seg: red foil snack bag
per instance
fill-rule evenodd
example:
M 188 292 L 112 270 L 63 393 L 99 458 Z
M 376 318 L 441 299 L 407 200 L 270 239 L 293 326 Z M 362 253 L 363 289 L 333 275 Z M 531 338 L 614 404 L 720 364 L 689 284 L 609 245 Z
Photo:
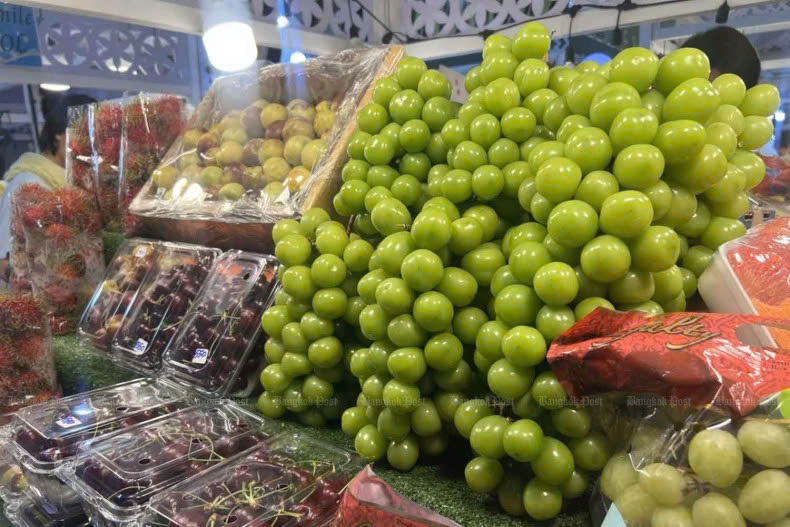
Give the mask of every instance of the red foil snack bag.
M 737 328 L 754 324 L 788 326 L 790 322 L 752 315 L 708 313 L 673 313 L 651 316 L 636 312 L 617 312 L 599 308 L 554 340 L 546 359 L 571 398 L 610 392 L 637 394 L 647 393 L 684 401 L 693 406 L 713 406 L 734 416 L 744 416 L 750 413 L 762 399 L 790 386 L 790 351 L 773 348 L 760 348 L 743 344 L 735 333 Z
M 399 495 L 396 491 L 374 473 L 369 466 L 364 469 L 350 482 L 343 495 L 333 526 L 339 527 L 460 527 L 460 525 Z

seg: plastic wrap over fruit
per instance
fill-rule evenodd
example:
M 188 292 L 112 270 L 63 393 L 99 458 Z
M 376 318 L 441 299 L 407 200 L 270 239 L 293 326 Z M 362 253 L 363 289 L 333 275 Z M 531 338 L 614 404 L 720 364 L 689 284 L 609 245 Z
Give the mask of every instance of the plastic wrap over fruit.
M 334 524 L 337 527 L 356 527 L 395 525 L 403 527 L 460 527 L 458 524 L 401 496 L 385 482 L 376 475 L 368 465 L 350 484 L 343 496 Z
M 184 318 L 176 335 L 172 338 L 163 358 L 164 370 L 170 378 L 185 384 L 206 396 L 224 396 L 229 393 L 249 397 L 251 388 L 258 385 L 257 379 L 249 380 L 248 372 L 259 369 L 262 357 L 251 354 L 261 332 L 260 321 L 264 310 L 272 304 L 277 281 L 276 276 L 279 265 L 275 257 L 237 251 L 228 251 L 218 258 L 198 297 Z
M 781 217 L 753 227 L 747 234 L 720 247 L 713 257 L 712 263 L 699 279 L 699 291 L 711 311 L 726 312 L 734 311 L 790 320 L 790 284 L 787 279 L 790 274 L 790 217 Z M 773 327 L 751 327 L 752 341 L 764 345 L 790 349 L 790 331 Z
M 764 177 L 761 182 L 750 191 L 750 197 L 761 205 L 767 208 L 776 210 L 778 214 L 783 215 L 790 214 L 790 208 L 787 201 L 790 194 L 790 158 L 777 156 L 759 156 L 763 164 Z
M 49 318 L 46 307 L 38 298 L 28 295 L 2 294 L 0 298 L 0 426 L 6 424 L 14 412 L 26 406 L 58 397 L 60 393 L 54 361 L 54 353 L 50 335 Z
M 9 284 L 11 291 L 17 293 L 32 293 L 32 284 L 30 280 L 30 265 L 27 254 L 25 232 L 23 225 L 23 215 L 28 208 L 41 206 L 51 199 L 51 193 L 44 187 L 34 183 L 30 183 L 20 186 L 12 195 L 10 231 L 10 257 L 11 273 Z
M 141 519 L 150 500 L 162 491 L 259 444 L 279 431 L 281 427 L 276 423 L 266 421 L 229 401 L 220 401 L 215 404 L 191 407 L 82 444 L 74 463 L 64 466 L 60 474 L 84 501 L 94 526 L 135 525 Z
M 146 525 L 167 524 L 180 527 L 221 522 L 242 527 L 321 527 L 334 516 L 343 492 L 363 465 L 357 455 L 299 434 L 285 433 L 277 435 L 255 447 L 157 496 L 150 504 Z M 193 505 L 195 501 L 206 505 L 198 508 Z
M 124 94 L 120 157 L 119 164 L 120 178 L 118 203 L 121 224 L 124 234 L 128 236 L 136 234 L 140 229 L 139 221 L 128 210 L 130 204 L 160 162 L 175 139 L 182 134 L 188 117 L 192 110 L 183 97 L 172 95 L 141 92 L 136 94 Z
M 12 446 L 10 442 L 10 427 L 6 426 L 0 429 L 0 497 L 3 501 L 8 502 L 22 497 L 27 486 L 27 482 L 23 472 L 18 462 L 14 459 Z
M 149 228 L 164 229 L 157 220 L 217 222 L 221 224 L 263 224 L 294 215 L 322 200 L 327 205 L 340 182 L 340 169 L 346 158 L 345 146 L 350 136 L 355 113 L 376 77 L 391 72 L 402 52 L 402 48 L 369 48 L 352 50 L 308 60 L 302 64 L 277 64 L 264 67 L 256 72 L 225 76 L 214 83 L 187 124 L 185 132 L 172 146 L 166 157 L 131 204 L 131 212 L 141 218 Z M 194 227 L 178 234 L 182 240 L 206 243 L 215 236 L 229 243 L 221 225 L 210 227 L 219 230 L 215 234 L 202 223 L 201 230 Z
M 26 498 L 7 502 L 4 509 L 5 516 L 15 527 L 87 527 L 91 525 L 89 519 L 81 508 L 66 512 L 54 511 L 32 499 Z
M 62 334 L 75 331 L 79 316 L 104 272 L 103 244 L 99 231 L 101 227 L 101 219 L 92 197 L 82 189 L 70 187 L 50 191 L 38 185 L 25 185 L 17 191 L 35 195 L 35 204 L 19 210 L 25 242 L 25 257 L 34 294 L 47 302 L 51 312 L 51 330 L 53 334 Z

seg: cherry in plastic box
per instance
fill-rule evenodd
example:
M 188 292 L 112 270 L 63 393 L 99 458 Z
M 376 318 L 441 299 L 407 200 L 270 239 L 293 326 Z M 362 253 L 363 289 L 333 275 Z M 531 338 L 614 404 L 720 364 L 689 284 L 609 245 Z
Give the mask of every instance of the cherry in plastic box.
M 354 454 L 298 434 L 283 433 L 240 455 L 160 494 L 151 502 L 144 525 L 169 525 L 175 527 L 192 527 L 198 525 L 225 525 L 229 527 L 302 527 L 323 525 L 333 517 L 339 504 L 342 491 L 363 466 L 361 460 Z
M 259 358 L 250 358 L 250 353 L 261 331 L 260 320 L 264 310 L 272 303 L 276 282 L 276 276 L 279 264 L 274 257 L 238 251 L 228 251 L 218 259 L 200 294 L 185 317 L 178 331 L 165 352 L 163 369 L 166 376 L 189 387 L 207 397 L 221 397 L 231 392 L 237 392 L 247 387 L 249 371 L 257 369 Z
M 152 270 L 126 314 L 113 340 L 112 347 L 113 355 L 124 365 L 136 371 L 146 374 L 154 374 L 161 366 L 162 354 L 177 330 L 188 309 L 197 296 L 214 262 L 222 252 L 218 250 L 195 245 L 164 243 L 159 246 L 160 253 Z
M 151 271 L 159 255 L 161 244 L 150 240 L 131 239 L 124 242 L 110 264 L 102 282 L 95 291 L 78 325 L 78 335 L 82 344 L 100 351 L 109 351 L 112 340 L 120 326 L 126 311 L 135 299 L 142 284 Z
M 16 527 L 89 527 L 89 521 L 83 510 L 77 509 L 67 512 L 63 512 L 51 509 L 42 504 L 29 499 L 22 499 L 6 503 L 4 512 L 9 521 Z
M 206 469 L 257 445 L 279 430 L 279 424 L 265 420 L 226 400 L 217 402 L 212 406 L 194 406 L 83 444 L 74 463 L 65 466 L 62 475 L 82 498 L 83 504 L 94 527 L 138 525 L 150 499 L 164 490 Z
M 712 263 L 700 277 L 698 288 L 703 299 L 710 310 L 714 312 L 753 314 L 790 320 L 790 262 L 790 217 L 781 217 L 754 227 L 744 236 L 722 245 L 714 254 Z M 790 349 L 790 331 L 753 325 L 742 327 L 743 337 L 749 344 Z
M 64 511 L 80 507 L 80 499 L 60 478 L 56 471 L 74 457 L 80 444 L 85 441 L 167 414 L 188 404 L 186 390 L 166 381 L 147 379 L 140 379 L 24 408 L 18 411 L 11 425 L 11 438 L 14 457 L 19 462 L 27 482 L 27 492 L 33 499 L 53 510 Z

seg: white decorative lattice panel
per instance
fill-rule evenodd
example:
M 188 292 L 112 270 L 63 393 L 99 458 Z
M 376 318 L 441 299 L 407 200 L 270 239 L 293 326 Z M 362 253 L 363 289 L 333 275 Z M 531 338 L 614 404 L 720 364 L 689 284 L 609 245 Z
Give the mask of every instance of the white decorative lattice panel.
M 480 33 L 485 30 L 497 30 L 506 25 L 523 22 L 538 17 L 559 15 L 569 5 L 569 0 L 402 0 L 402 15 L 401 26 L 410 37 L 423 38 Z
M 38 27 L 42 66 L 48 70 L 72 74 L 85 74 L 117 77 L 145 81 L 186 85 L 190 83 L 192 73 L 190 68 L 187 35 L 123 23 L 47 11 L 43 11 Z
M 290 27 L 340 37 L 350 38 L 357 37 L 363 41 L 370 41 L 374 22 L 368 13 L 363 10 L 355 0 L 250 0 L 253 16 L 261 20 L 275 24 L 278 16 L 282 14 L 289 15 Z M 384 0 L 361 0 L 365 7 L 372 11 L 375 2 Z

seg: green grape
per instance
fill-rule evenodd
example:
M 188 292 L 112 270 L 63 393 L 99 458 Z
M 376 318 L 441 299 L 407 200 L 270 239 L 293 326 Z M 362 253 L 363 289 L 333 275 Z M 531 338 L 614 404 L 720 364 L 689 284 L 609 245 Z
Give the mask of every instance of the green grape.
M 533 113 L 538 124 L 543 124 L 543 116 L 547 107 L 550 102 L 559 97 L 559 95 L 554 90 L 547 88 L 540 88 L 525 96 L 523 105 Z
M 466 399 L 464 394 L 457 392 L 451 392 L 439 391 L 434 396 L 434 402 L 440 417 L 443 422 L 452 423 L 454 418 L 455 413 L 459 407 L 463 404 Z
M 527 514 L 523 502 L 523 491 L 525 487 L 525 482 L 520 475 L 514 474 L 506 474 L 497 489 L 496 488 L 498 501 L 503 510 L 509 515 L 518 517 Z
M 590 478 L 587 473 L 579 469 L 575 469 L 571 476 L 561 487 L 563 498 L 568 499 L 573 499 L 582 496 L 586 491 L 590 482 Z
M 328 212 L 320 208 L 314 207 L 305 211 L 300 221 L 302 230 L 305 235 L 314 240 L 318 226 L 326 222 L 331 221 Z
M 653 221 L 662 219 L 670 210 L 672 203 L 672 191 L 669 185 L 663 181 L 659 181 L 654 184 L 642 190 L 642 191 L 650 200 L 653 207 L 654 214 Z
M 654 89 L 651 89 L 641 95 L 642 107 L 650 111 L 660 120 L 662 114 L 665 97 L 658 91 Z
M 507 326 L 498 320 L 485 321 L 481 326 L 474 341 L 477 350 L 490 361 L 496 361 L 504 356 L 502 348 L 502 341 L 508 330 Z
M 636 483 L 624 489 L 617 497 L 614 501 L 614 503 L 627 525 L 648 525 L 657 506 L 657 504 L 650 494 L 643 490 L 641 486 Z
M 576 321 L 580 320 L 600 306 L 601 307 L 613 310 L 615 309 L 612 303 L 601 297 L 588 297 L 577 304 L 574 309 L 574 314 Z
M 493 165 L 501 169 L 510 164 L 519 160 L 520 156 L 519 147 L 514 141 L 506 138 L 500 138 L 490 147 L 487 154 L 489 162 Z
M 282 280 L 283 289 L 290 295 L 295 298 L 301 300 L 307 300 L 313 297 L 316 291 L 316 287 L 312 280 L 310 269 L 304 266 L 295 266 L 287 269 L 283 275 Z
M 334 254 L 324 254 L 315 259 L 311 268 L 311 278 L 316 286 L 322 288 L 331 288 L 340 286 L 346 278 L 347 272 L 347 267 L 344 261 Z
M 760 148 L 764 145 L 769 142 L 774 132 L 773 124 L 770 118 L 759 116 L 746 116 L 744 120 L 744 130 L 738 137 L 741 148 L 748 150 L 755 150 Z
M 495 298 L 494 303 L 494 307 L 496 314 L 503 322 L 512 326 L 519 325 L 530 325 L 534 322 L 538 311 L 542 304 L 541 300 L 533 289 L 527 286 L 518 284 L 514 284 L 503 288 Z M 547 282 L 551 280 L 551 277 L 547 277 Z
M 534 421 L 529 419 L 522 419 L 509 424 L 506 428 L 502 437 L 502 445 L 505 453 L 514 460 L 521 462 L 530 462 L 537 458 L 541 451 L 544 438 L 543 431 L 539 425 Z
M 596 213 L 599 213 L 604 200 L 611 195 L 619 191 L 619 185 L 616 178 L 611 173 L 601 170 L 588 173 L 581 181 L 574 195 L 574 199 L 582 201 L 590 205 Z
M 413 176 L 419 182 L 426 181 L 431 165 L 430 157 L 423 153 L 410 153 L 402 156 L 399 163 L 399 170 L 402 175 L 408 175 Z M 395 194 L 395 183 L 402 178 L 397 178 L 389 189 Z M 411 205 L 416 199 L 411 203 L 407 203 L 403 200 L 405 204 Z
M 638 473 L 634 467 L 628 454 L 624 453 L 617 453 L 611 457 L 602 470 L 600 480 L 600 485 L 602 493 L 611 500 L 615 500 L 627 488 L 638 483 Z
M 520 367 L 527 367 L 536 366 L 544 360 L 546 354 L 547 348 L 546 342 L 542 335 L 534 328 L 527 326 L 517 326 L 508 330 L 501 339 L 501 353 L 514 365 Z
M 472 195 L 472 175 L 469 171 L 455 168 L 449 171 L 443 177 L 441 185 L 441 195 L 454 203 L 461 203 L 469 199 Z
M 587 127 L 575 131 L 566 140 L 564 153 L 566 157 L 575 162 L 580 168 L 583 174 L 587 174 L 594 171 L 605 169 L 609 164 L 612 158 L 612 146 L 608 135 L 602 130 L 592 127 Z
M 570 438 L 583 438 L 589 433 L 591 425 L 591 417 L 589 412 L 583 408 L 574 408 L 568 407 L 555 410 L 551 413 L 551 420 L 552 424 L 557 431 L 563 435 Z
M 516 37 L 513 41 L 512 48 L 513 53 L 521 60 L 526 58 L 541 59 L 546 55 L 550 46 L 551 38 L 548 31 L 544 25 L 539 23 L 531 22 L 520 27 Z
M 690 270 L 684 267 L 680 267 L 683 279 L 683 291 L 687 299 L 692 297 L 696 293 L 697 287 L 697 276 Z
M 387 329 L 390 319 L 386 312 L 377 304 L 372 304 L 365 307 L 361 312 L 359 318 L 359 326 L 364 336 L 370 340 L 379 340 L 387 337 Z
M 408 314 L 403 314 L 397 316 L 390 321 L 386 329 L 386 337 L 396 345 L 402 347 L 419 347 L 423 345 L 427 339 L 425 332 L 412 315 Z
M 491 410 L 487 405 L 485 400 L 481 399 L 472 399 L 460 405 L 456 411 L 453 419 L 455 427 L 462 437 L 469 438 L 474 425 L 481 419 L 492 414 Z
M 275 249 L 275 255 L 282 264 L 288 267 L 305 264 L 311 256 L 312 248 L 310 241 L 304 236 L 300 234 L 289 234 L 280 240 Z
M 256 406 L 260 413 L 266 417 L 273 419 L 278 419 L 284 415 L 286 410 L 282 402 L 282 397 L 264 391 L 259 397 L 257 401 Z
M 405 257 L 401 266 L 401 274 L 407 286 L 413 290 L 421 292 L 428 291 L 437 286 L 442 278 L 444 271 L 441 260 L 435 253 L 425 249 L 418 249 Z
M 557 306 L 545 305 L 537 313 L 535 325 L 538 330 L 544 336 L 548 343 L 564 332 L 575 323 L 574 312 L 569 308 L 565 306 Z
M 617 306 L 617 310 L 622 311 L 642 311 L 648 314 L 652 315 L 656 315 L 664 313 L 663 308 L 657 303 L 651 300 L 645 302 L 636 304 L 620 304 Z
M 519 62 L 513 54 L 505 51 L 500 51 L 487 56 L 483 61 L 481 65 L 480 75 L 483 86 L 487 85 L 497 79 L 504 78 L 512 79 L 515 70 Z
M 534 378 L 534 369 L 515 366 L 506 359 L 503 358 L 496 361 L 491 367 L 487 373 L 487 380 L 489 387 L 493 393 L 500 397 L 507 399 L 516 399 L 521 397 L 529 390 Z
M 655 86 L 662 94 L 666 96 L 679 85 L 685 81 L 692 78 L 709 79 L 711 69 L 709 60 L 705 53 L 697 49 L 691 48 L 679 48 L 666 55 L 660 62 L 655 82 Z
M 465 170 L 471 173 L 477 168 L 488 162 L 486 151 L 479 145 L 471 141 L 466 140 L 454 147 L 453 154 L 453 168 Z
M 629 108 L 619 113 L 612 123 L 609 132 L 612 148 L 614 152 L 618 153 L 627 147 L 632 145 L 643 144 L 651 144 L 656 137 L 658 131 L 659 123 L 658 117 L 651 111 L 645 108 Z
M 684 497 L 684 492 L 686 488 L 686 483 L 684 475 L 677 469 L 673 466 L 662 463 L 653 463 L 640 469 L 638 479 L 639 483 L 643 490 L 649 493 L 658 504 L 668 506 L 682 504 Z
M 437 407 L 431 399 L 424 399 L 410 415 L 411 427 L 416 435 L 422 437 L 430 437 L 440 433 L 442 429 L 442 422 Z
M 662 114 L 662 118 L 664 122 L 687 119 L 699 122 L 704 124 L 720 104 L 720 98 L 718 93 L 710 82 L 705 78 L 692 78 L 681 83 L 668 94 L 664 103 Z
M 764 524 L 781 520 L 790 513 L 790 501 L 786 498 L 790 490 L 790 477 L 783 470 L 769 469 L 757 473 L 747 480 L 738 497 L 738 508 L 745 519 L 754 523 Z
M 303 228 L 298 221 L 291 219 L 285 219 L 277 222 L 272 229 L 272 237 L 275 244 L 279 243 L 282 239 L 291 234 L 304 234 Z
M 581 254 L 581 265 L 583 272 L 593 280 L 602 283 L 609 283 L 623 276 L 631 264 L 631 255 L 626 245 L 618 238 L 608 235 L 604 235 L 595 238 L 586 244 Z
M 718 76 L 713 82 L 713 85 L 720 94 L 722 104 L 732 105 L 737 107 L 741 104 L 745 96 L 746 88 L 744 81 L 737 75 L 730 73 L 726 73 Z
M 505 264 L 504 256 L 498 246 L 482 245 L 464 255 L 461 261 L 461 267 L 473 275 L 479 285 L 488 286 L 494 274 L 498 268 Z
M 434 332 L 439 332 L 448 329 L 451 325 L 454 312 L 452 304 L 448 298 L 440 293 L 433 291 L 429 291 L 418 296 L 414 303 L 413 311 L 415 319 L 419 325 L 427 331 Z
M 784 425 L 763 421 L 745 421 L 738 430 L 737 438 L 745 454 L 754 461 L 768 468 L 784 468 L 790 465 L 790 430 Z
M 416 217 L 412 226 L 411 235 L 416 245 L 423 249 L 436 250 L 444 246 L 450 241 L 451 233 L 451 225 L 450 220 L 443 211 L 435 208 L 424 209 Z
M 571 68 L 564 66 L 556 66 L 550 69 L 550 76 L 549 87 L 561 96 L 566 94 L 571 84 L 580 74 L 580 73 Z
M 556 517 L 562 509 L 562 493 L 559 487 L 546 483 L 538 478 L 534 478 L 525 486 L 523 497 L 523 503 L 527 514 L 532 518 L 536 520 L 547 520 Z
M 283 329 L 288 323 L 292 322 L 286 306 L 274 306 L 267 309 L 262 316 L 262 328 L 266 334 L 275 339 L 280 339 Z
M 649 301 L 655 292 L 655 286 L 652 274 L 647 271 L 639 271 L 629 270 L 624 276 L 609 284 L 608 292 L 608 296 L 613 302 L 625 304 L 634 304 Z
M 426 371 L 426 365 L 423 353 L 419 348 L 408 347 L 395 350 L 389 356 L 387 360 L 387 368 L 389 373 L 395 378 L 403 382 L 413 384 L 420 380 Z
M 387 460 L 392 467 L 402 471 L 408 471 L 416 464 L 420 451 L 419 444 L 415 436 L 410 436 L 402 439 L 390 441 L 386 451 Z
M 559 203 L 563 201 L 571 199 L 576 191 L 582 179 L 582 172 L 579 166 L 573 161 L 567 158 L 559 157 L 555 157 L 544 161 L 536 172 L 536 184 L 537 192 L 553 203 Z M 537 149 L 530 154 L 530 159 L 536 154 Z M 530 162 L 531 170 L 533 164 Z
M 531 137 L 536 125 L 536 120 L 535 116 L 529 109 L 521 107 L 508 109 L 501 117 L 501 133 L 507 138 L 519 143 L 526 141 Z M 471 125 L 470 127 L 470 135 L 471 133 Z
M 281 341 L 273 338 L 269 338 L 266 342 L 265 347 L 265 356 L 269 363 L 278 363 L 280 362 L 285 351 L 284 347 Z
M 571 302 L 576 296 L 578 292 L 578 282 L 574 269 L 567 264 L 560 262 L 553 262 L 544 265 L 538 269 L 533 278 L 533 284 L 535 292 L 540 299 L 547 304 L 557 306 L 563 305 Z
M 660 150 L 652 145 L 644 144 L 635 144 L 625 148 L 617 155 L 613 167 L 613 172 L 621 187 L 632 189 L 646 189 L 657 183 L 664 171 L 665 166 L 663 156 Z
M 330 336 L 318 340 L 310 344 L 307 355 L 311 363 L 315 366 L 321 368 L 330 368 L 336 366 L 343 358 L 343 344 L 335 337 Z
M 611 451 L 609 443 L 605 436 L 597 432 L 593 432 L 585 437 L 571 440 L 568 445 L 573 454 L 574 459 L 577 466 L 585 470 L 592 471 L 600 471 L 606 466 L 607 462 L 611 456 Z
M 544 437 L 541 446 L 540 450 L 537 455 L 531 462 L 531 467 L 537 478 L 546 483 L 553 485 L 560 485 L 566 481 L 571 475 L 574 469 L 574 461 L 572 453 L 565 444 L 558 440 L 551 437 Z
M 607 79 L 595 72 L 581 74 L 573 79 L 565 95 L 569 109 L 575 114 L 583 116 L 588 115 L 590 106 L 594 95 L 608 84 Z
M 537 174 L 538 170 L 545 161 L 553 158 L 562 156 L 564 152 L 564 144 L 558 141 L 544 141 L 539 142 L 535 141 L 528 153 L 527 160 L 531 174 Z M 522 145 L 522 159 L 524 152 L 524 148 Z M 525 144 L 529 143 L 533 139 L 529 139 Z
M 470 69 L 465 76 L 464 80 L 464 84 L 465 88 L 469 93 L 477 87 L 481 86 L 482 82 L 480 79 L 480 66 L 478 65 Z
M 373 424 L 367 424 L 360 429 L 355 436 L 354 444 L 356 452 L 369 462 L 374 462 L 380 459 L 384 456 L 386 448 L 386 440 Z
M 653 83 L 659 70 L 659 60 L 653 52 L 645 48 L 633 47 L 621 51 L 612 59 L 609 80 L 612 82 L 622 82 L 631 85 L 640 93 L 645 92 Z
M 650 225 L 653 218 L 652 204 L 647 196 L 640 192 L 633 190 L 628 190 L 616 193 L 606 198 L 603 203 L 599 219 L 601 230 L 609 234 L 624 238 L 630 238 L 637 235 Z
M 734 219 L 713 216 L 700 238 L 701 243 L 710 249 L 715 250 L 721 245 L 746 234 L 746 228 L 743 223 Z
M 765 167 L 764 163 L 760 157 L 753 153 L 745 150 L 738 150 L 733 156 L 730 161 L 742 171 L 746 178 L 746 190 L 750 189 L 759 184 L 763 179 L 765 175 Z
M 410 120 L 420 118 L 424 102 L 423 98 L 413 89 L 405 89 L 393 95 L 388 107 L 390 116 L 396 123 L 401 125 Z M 375 163 L 378 164 L 385 164 L 383 163 Z
M 653 273 L 653 278 L 655 286 L 655 291 L 652 297 L 656 302 L 663 303 L 669 302 L 680 294 L 684 293 L 684 276 L 679 267 L 674 265 L 663 271 Z
M 492 415 L 484 417 L 476 422 L 471 431 L 469 439 L 472 447 L 476 453 L 490 459 L 499 459 L 505 455 L 505 451 L 503 445 L 503 437 L 509 425 L 507 418 L 497 415 Z
M 743 462 L 743 455 L 742 450 L 735 436 L 725 430 L 715 429 L 708 429 L 697 433 L 692 439 L 688 448 L 688 460 L 691 467 L 698 476 L 717 487 L 722 488 L 730 486 L 737 480 L 741 473 Z
M 696 500 L 692 506 L 692 516 L 695 527 L 745 527 L 746 524 L 736 504 L 731 499 L 724 495 L 716 492 L 709 492 L 704 496 Z
M 702 202 L 698 202 L 697 209 L 693 216 L 685 223 L 676 228 L 679 233 L 689 238 L 698 238 L 706 230 L 711 218 L 710 212 L 707 206 Z
M 641 107 L 641 100 L 636 89 L 629 85 L 621 82 L 611 82 L 595 93 L 591 102 L 589 112 L 590 121 L 595 126 L 603 130 L 608 132 L 611 125 L 615 118 L 619 113 L 627 108 L 637 108 Z
M 375 227 L 381 234 L 386 235 L 392 234 L 396 232 L 406 230 L 412 224 L 412 218 L 410 213 L 404 204 L 393 198 L 385 198 L 375 205 L 371 211 L 371 219 Z
M 691 161 L 703 150 L 706 140 L 705 128 L 699 123 L 689 120 L 679 120 L 664 123 L 659 126 L 653 143 L 662 153 L 667 164 L 672 165 L 684 163 Z
M 552 209 L 547 222 L 548 233 L 552 238 L 566 247 L 572 248 L 581 247 L 594 237 L 598 230 L 598 215 L 592 206 L 580 200 L 570 200 L 561 203 Z
M 310 403 L 323 405 L 328 404 L 330 400 L 334 395 L 334 389 L 332 384 L 322 379 L 315 375 L 311 375 L 306 377 L 303 384 L 303 393 L 304 395 Z
M 758 116 L 769 117 L 773 115 L 779 107 L 781 101 L 779 91 L 774 85 L 768 84 L 759 84 L 748 89 L 745 93 L 743 100 L 739 106 L 744 116 Z
M 427 67 L 421 59 L 410 56 L 405 56 L 400 62 L 395 73 L 395 76 L 400 86 L 404 88 L 417 89 L 420 79 L 427 72 Z
M 521 99 L 520 93 L 518 85 L 509 78 L 499 78 L 488 83 L 485 89 L 485 107 L 493 114 L 497 117 L 501 117 L 509 110 L 519 106 Z
M 722 151 L 727 159 L 730 159 L 737 149 L 738 145 L 738 139 L 737 135 L 730 125 L 719 122 L 715 122 L 707 125 L 706 130 L 706 143 L 712 144 L 719 147 Z
M 506 165 L 502 171 L 504 180 L 503 195 L 512 198 L 517 198 L 519 190 L 524 181 L 532 178 L 530 173 L 528 164 L 524 161 L 516 161 Z
M 651 517 L 651 527 L 695 527 L 690 513 L 687 507 L 680 505 L 675 506 L 656 506 Z
M 504 469 L 499 461 L 481 456 L 473 459 L 466 465 L 464 472 L 465 479 L 468 485 L 474 492 L 487 493 L 494 491 L 501 482 L 504 475 Z
M 669 185 L 672 195 L 670 207 L 666 214 L 658 221 L 659 224 L 674 228 L 684 224 L 692 218 L 696 210 L 698 202 L 696 198 L 690 191 L 683 187 L 673 183 Z
M 453 321 L 453 333 L 465 344 L 470 345 L 475 343 L 476 336 L 488 318 L 483 310 L 476 307 L 466 307 L 456 311 L 456 314 Z
M 683 186 L 693 193 L 698 194 L 708 189 L 723 178 L 727 168 L 727 159 L 721 149 L 711 144 L 705 144 L 699 154 L 686 163 L 669 166 L 666 172 L 666 176 L 673 181 Z
M 463 347 L 461 341 L 454 335 L 450 333 L 442 333 L 433 337 L 426 343 L 424 351 L 424 359 L 428 366 L 438 371 L 447 371 L 455 368 L 463 356 Z
M 513 275 L 518 281 L 528 285 L 532 285 L 534 276 L 538 269 L 552 261 L 549 251 L 540 242 L 527 240 L 515 247 L 511 253 L 508 262 Z
M 722 104 L 714 111 L 706 124 L 709 128 L 712 124 L 720 123 L 727 124 L 735 133 L 736 137 L 744 131 L 745 125 L 744 117 L 740 110 L 735 106 L 727 104 Z M 714 81 L 714 87 L 716 82 Z
M 566 97 L 563 95 L 549 102 L 543 114 L 543 123 L 548 129 L 555 133 L 557 132 L 563 120 L 572 113 L 566 101 Z
M 567 142 L 568 138 L 575 132 L 581 129 L 592 126 L 590 121 L 588 118 L 581 115 L 570 115 L 563 120 L 556 134 L 556 138 L 558 142 L 563 143 Z
M 727 171 L 722 179 L 704 192 L 704 196 L 709 202 L 718 203 L 731 203 L 735 201 L 740 193 L 745 189 L 746 181 L 746 176 L 739 168 L 732 164 L 728 164 Z
M 382 396 L 384 404 L 387 408 L 390 408 L 393 412 L 401 414 L 409 414 L 420 404 L 420 392 L 416 385 L 401 382 L 396 379 L 392 379 L 385 384 Z
M 455 369 L 442 372 L 438 372 L 434 373 L 434 379 L 438 387 L 446 391 L 464 391 L 469 389 L 473 379 L 473 374 L 470 365 L 464 360 L 460 360 Z
M 551 410 L 559 409 L 565 405 L 567 401 L 567 394 L 560 384 L 555 375 L 550 372 L 543 372 L 537 376 L 531 390 L 532 397 L 540 406 L 546 409 Z
M 357 115 L 357 124 L 360 130 L 372 135 L 378 134 L 383 127 L 389 122 L 389 116 L 385 107 L 372 101 L 360 109 Z

